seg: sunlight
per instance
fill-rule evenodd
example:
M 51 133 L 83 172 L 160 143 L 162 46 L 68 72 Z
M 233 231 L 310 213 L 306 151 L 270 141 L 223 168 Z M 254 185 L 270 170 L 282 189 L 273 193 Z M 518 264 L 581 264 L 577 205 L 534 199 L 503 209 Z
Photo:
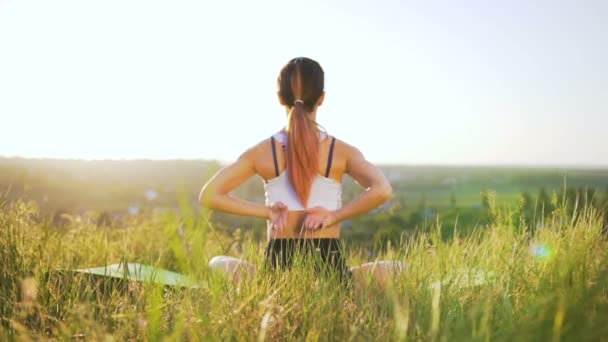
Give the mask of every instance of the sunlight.
M 531 247 L 531 254 L 540 261 L 542 261 L 546 262 L 552 260 L 555 255 L 555 253 L 552 247 L 548 245 L 535 243 Z
M 297 14 L 316 18 L 313 25 L 298 27 L 286 13 L 294 13 L 293 5 L 275 1 L 259 3 L 186 1 L 170 5 L 159 2 L 2 1 L 0 19 L 0 112 L 6 128 L 0 135 L 0 155 L 11 156 L 103 159 L 140 158 L 168 159 L 193 158 L 232 160 L 252 145 L 284 126 L 284 112 L 276 100 L 276 77 L 281 66 L 293 56 L 306 55 L 318 60 L 326 71 L 327 101 L 320 110 L 319 120 L 330 133 L 358 147 L 374 162 L 420 164 L 608 164 L 608 144 L 591 138 L 603 135 L 602 128 L 607 127 L 606 104 L 599 88 L 585 85 L 605 83 L 606 45 L 592 43 L 606 25 L 582 7 L 555 6 L 547 10 L 557 20 L 540 19 L 533 8 L 517 11 L 523 16 L 516 20 L 490 6 L 476 8 L 480 15 L 471 16 L 449 3 L 444 13 L 424 4 L 354 2 L 346 7 L 316 0 L 297 7 Z M 557 40 L 558 23 L 572 22 L 571 16 L 582 23 L 571 26 L 568 41 Z M 576 79 L 554 70 L 568 70 Z M 564 136 L 570 137 L 567 145 L 559 143 Z M 520 28 L 534 24 L 534 32 Z

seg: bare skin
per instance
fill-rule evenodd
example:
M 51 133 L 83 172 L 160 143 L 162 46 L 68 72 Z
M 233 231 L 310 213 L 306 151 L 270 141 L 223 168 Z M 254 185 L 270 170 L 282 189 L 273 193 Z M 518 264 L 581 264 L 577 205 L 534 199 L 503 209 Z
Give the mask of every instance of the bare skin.
M 319 207 L 311 208 L 304 211 L 292 211 L 281 203 L 275 203 L 269 206 L 242 200 L 228 194 L 255 174 L 259 175 L 266 181 L 276 177 L 270 139 L 268 138 L 245 151 L 235 162 L 222 169 L 205 185 L 198 198 L 203 206 L 233 214 L 267 219 L 267 239 L 308 238 L 340 238 L 340 222 L 373 209 L 390 199 L 392 195 L 392 187 L 379 169 L 364 158 L 363 154 L 356 148 L 336 138 L 332 163 L 329 178 L 339 183 L 346 173 L 366 190 L 351 202 L 334 211 Z M 351 269 L 355 278 L 355 282 L 360 284 L 365 281 L 363 272 L 371 274 L 381 287 L 385 284 L 391 267 L 396 267 L 396 264 L 369 263 Z M 255 266 L 235 258 L 222 256 L 213 258 L 210 262 L 211 267 L 220 269 L 233 273 L 237 279 L 243 270 L 253 271 Z M 326 139 L 321 142 L 318 170 L 321 175 L 326 168 L 331 139 Z M 279 143 L 275 143 L 280 173 L 285 169 L 285 154 Z M 321 96 L 312 112 L 308 114 L 315 122 L 317 109 L 322 103 L 325 96 Z M 280 103 L 285 105 L 280 97 Z

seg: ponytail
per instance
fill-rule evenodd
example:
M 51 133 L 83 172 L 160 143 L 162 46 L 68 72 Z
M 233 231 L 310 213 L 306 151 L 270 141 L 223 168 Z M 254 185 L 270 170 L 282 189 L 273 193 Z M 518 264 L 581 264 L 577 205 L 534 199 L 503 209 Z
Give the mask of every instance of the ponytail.
M 318 173 L 319 142 L 317 124 L 309 118 L 305 103 L 301 97 L 301 81 L 299 69 L 297 65 L 291 81 L 291 84 L 295 100 L 288 116 L 286 159 L 288 177 L 296 193 L 302 204 L 306 207 L 310 195 L 312 184 Z

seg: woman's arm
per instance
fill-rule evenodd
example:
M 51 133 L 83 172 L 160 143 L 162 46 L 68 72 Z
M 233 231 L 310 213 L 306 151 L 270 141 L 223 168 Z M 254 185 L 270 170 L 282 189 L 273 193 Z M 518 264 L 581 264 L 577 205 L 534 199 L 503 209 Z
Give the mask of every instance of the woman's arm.
M 282 228 L 286 221 L 287 208 L 281 203 L 274 204 L 270 207 L 260 204 L 248 201 L 242 200 L 228 194 L 251 177 L 256 174 L 254 159 L 255 149 L 253 148 L 243 153 L 235 162 L 223 168 L 206 183 L 199 195 L 199 201 L 204 207 L 232 214 L 243 216 L 247 216 L 270 219 L 274 227 L 278 228 Z
M 350 176 L 360 185 L 365 188 L 364 192 L 351 202 L 334 212 L 337 222 L 339 222 L 360 214 L 364 214 L 388 201 L 392 197 L 393 193 L 392 187 L 380 169 L 365 159 L 362 153 L 358 150 L 354 148 L 347 162 L 347 166 L 346 173 Z
M 365 188 L 364 192 L 348 204 L 334 211 L 329 211 L 323 208 L 317 207 L 307 210 L 308 214 L 303 225 L 308 229 L 317 229 L 329 226 L 357 215 L 365 213 L 381 205 L 392 197 L 392 188 L 389 182 L 378 168 L 365 159 L 362 153 L 352 146 L 351 150 L 347 158 L 346 173 L 352 177 L 358 184 Z

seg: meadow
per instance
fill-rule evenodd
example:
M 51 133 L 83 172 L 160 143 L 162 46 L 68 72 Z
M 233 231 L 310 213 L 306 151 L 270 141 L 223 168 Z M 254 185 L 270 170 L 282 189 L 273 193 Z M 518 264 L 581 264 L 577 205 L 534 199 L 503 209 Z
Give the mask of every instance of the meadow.
M 572 216 L 561 215 L 559 209 L 538 229 L 531 230 L 524 221 L 513 226 L 515 212 L 495 209 L 493 223 L 464 237 L 456 236 L 446 243 L 440 237 L 441 226 L 384 250 L 376 259 L 401 260 L 407 265 L 407 271 L 394 274 L 387 289 L 377 289 L 372 281 L 363 292 L 345 288 L 332 279 L 317 278 L 306 263 L 283 275 L 259 271 L 237 283 L 221 274 L 211 274 L 206 266 L 209 259 L 221 251 L 220 245 L 230 243 L 233 238 L 214 234 L 211 225 L 200 216 L 177 216 L 168 214 L 109 230 L 81 223 L 59 228 L 36 222 L 37 208 L 33 203 L 4 202 L 0 211 L 0 307 L 2 339 L 13 339 L 162 340 L 385 340 L 474 341 L 605 340 L 608 335 L 608 274 L 607 270 L 608 250 L 601 217 L 593 208 L 581 208 Z M 142 263 L 180 272 L 193 278 L 198 288 L 174 288 L 143 282 L 132 282 L 93 278 L 60 271 L 127 261 Z M 260 266 L 263 244 L 246 240 L 241 256 Z M 367 251 L 347 246 L 349 264 L 354 265 L 367 261 Z
M 451 209 L 450 193 L 440 202 L 428 194 L 424 208 L 415 200 L 412 208 L 437 211 L 395 238 L 369 245 L 356 238 L 357 230 L 374 230 L 373 222 L 397 222 L 410 197 L 399 189 L 412 178 L 393 179 L 398 200 L 402 195 L 405 201 L 345 225 L 353 235 L 344 239 L 348 263 L 352 266 L 375 260 L 400 260 L 408 269 L 394 273 L 386 289 L 377 287 L 371 278 L 364 289 L 345 287 L 334 279 L 317 277 L 309 263 L 299 264 L 293 271 L 275 274 L 262 270 L 264 241 L 236 219 L 206 212 L 193 205 L 187 192 L 172 210 L 145 210 L 106 224 L 79 212 L 66 213 L 57 221 L 44 200 L 33 198 L 40 193 L 29 170 L 30 196 L 1 195 L 0 209 L 0 340 L 54 339 L 59 340 L 298 340 L 315 341 L 338 340 L 494 341 L 608 341 L 608 245 L 603 194 L 598 189 L 594 195 L 547 190 L 550 202 L 540 208 L 527 202 L 521 191 L 512 195 L 489 191 L 471 206 L 460 204 Z M 178 272 L 193 280 L 188 286 L 171 286 L 90 276 L 72 270 L 119 263 L 140 263 Z M 206 264 L 214 255 L 227 254 L 241 257 L 255 264 L 260 270 L 237 281 L 223 274 L 211 272 Z M 444 212 L 466 208 L 479 211 L 480 218 L 465 224 L 444 221 Z M 598 178 L 597 185 L 584 188 L 601 189 L 605 178 Z M 27 183 L 12 182 L 14 188 L 26 188 Z M 492 184 L 478 180 L 489 190 Z M 93 200 L 81 194 L 86 202 Z

